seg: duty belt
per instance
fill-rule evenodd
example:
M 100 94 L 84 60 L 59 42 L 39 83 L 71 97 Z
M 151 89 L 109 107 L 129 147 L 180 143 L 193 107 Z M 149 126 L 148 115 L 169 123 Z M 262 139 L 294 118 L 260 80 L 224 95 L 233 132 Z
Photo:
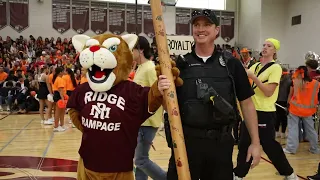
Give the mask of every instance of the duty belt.
M 228 125 L 230 126 L 223 126 L 219 128 L 209 129 L 203 129 L 195 128 L 188 126 L 183 126 L 184 136 L 189 137 L 193 137 L 207 139 L 211 139 L 222 140 L 222 139 L 224 135 L 228 135 L 232 130 L 232 126 Z

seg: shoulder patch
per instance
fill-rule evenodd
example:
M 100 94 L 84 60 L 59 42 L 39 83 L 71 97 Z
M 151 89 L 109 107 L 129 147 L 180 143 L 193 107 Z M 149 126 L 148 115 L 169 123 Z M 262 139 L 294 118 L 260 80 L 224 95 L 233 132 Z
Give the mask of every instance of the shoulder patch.
M 219 62 L 221 66 L 225 67 L 226 65 L 226 63 L 223 57 L 221 55 L 219 58 Z

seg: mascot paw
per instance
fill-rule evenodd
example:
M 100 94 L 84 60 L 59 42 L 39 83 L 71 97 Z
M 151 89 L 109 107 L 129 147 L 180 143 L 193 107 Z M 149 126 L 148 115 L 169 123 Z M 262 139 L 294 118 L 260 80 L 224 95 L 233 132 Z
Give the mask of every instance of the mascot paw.
M 80 118 L 79 113 L 77 110 L 71 108 L 68 112 L 69 115 L 71 120 L 72 120 L 73 123 L 75 127 L 81 131 L 82 133 L 83 131 L 83 127 L 82 127 Z
M 176 65 L 175 61 L 171 60 L 171 63 L 172 69 L 171 69 L 173 77 L 175 84 L 176 87 L 182 86 L 183 84 L 183 80 L 179 77 L 180 73 L 180 71 L 176 66 Z M 160 65 L 156 65 L 155 70 L 156 68 L 157 76 L 158 78 L 161 74 L 161 69 Z

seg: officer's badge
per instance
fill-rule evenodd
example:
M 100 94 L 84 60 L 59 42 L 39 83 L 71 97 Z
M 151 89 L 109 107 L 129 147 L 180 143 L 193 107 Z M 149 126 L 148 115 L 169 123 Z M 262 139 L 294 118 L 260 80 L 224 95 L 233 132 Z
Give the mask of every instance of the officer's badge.
M 219 61 L 221 66 L 225 67 L 226 65 L 225 61 L 222 56 L 220 56 Z

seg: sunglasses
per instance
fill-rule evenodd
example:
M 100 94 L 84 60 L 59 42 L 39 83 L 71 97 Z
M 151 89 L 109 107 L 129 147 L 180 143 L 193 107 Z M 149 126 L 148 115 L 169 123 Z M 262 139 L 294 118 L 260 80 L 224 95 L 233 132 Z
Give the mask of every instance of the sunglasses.
M 207 9 L 203 10 L 194 10 L 191 15 L 192 15 L 192 17 L 200 15 L 202 15 L 206 16 L 210 18 L 212 13 L 212 11 Z

